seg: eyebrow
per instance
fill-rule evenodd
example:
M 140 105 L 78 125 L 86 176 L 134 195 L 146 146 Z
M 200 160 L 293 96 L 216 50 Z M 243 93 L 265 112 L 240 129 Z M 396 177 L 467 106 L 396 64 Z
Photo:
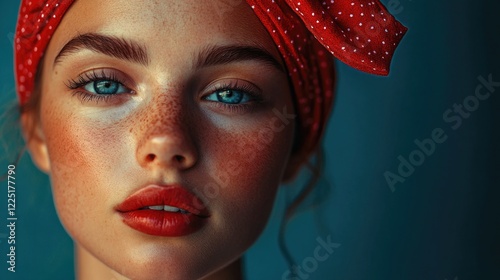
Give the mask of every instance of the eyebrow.
M 137 63 L 147 66 L 150 61 L 146 47 L 132 40 L 122 38 L 118 37 L 94 33 L 85 33 L 75 37 L 66 43 L 54 59 L 54 66 L 62 61 L 64 57 L 85 49 L 104 54 L 112 57 Z M 217 45 L 212 45 L 204 48 L 198 55 L 195 64 L 195 68 L 200 68 L 238 62 L 257 60 L 271 66 L 284 73 L 286 72 L 283 66 L 271 53 L 264 49 L 256 46 L 236 45 L 221 46 Z
M 199 53 L 197 61 L 195 65 L 198 68 L 232 63 L 235 62 L 249 61 L 256 60 L 262 62 L 271 66 L 282 72 L 286 72 L 281 64 L 273 55 L 263 48 L 252 46 L 230 45 L 228 46 L 209 46 L 205 48 Z
M 77 36 L 70 40 L 61 50 L 55 58 L 54 62 L 54 66 L 62 60 L 67 55 L 86 49 L 120 59 L 126 60 L 145 65 L 149 65 L 149 58 L 145 47 L 134 41 L 125 39 L 118 37 L 92 33 L 85 33 Z

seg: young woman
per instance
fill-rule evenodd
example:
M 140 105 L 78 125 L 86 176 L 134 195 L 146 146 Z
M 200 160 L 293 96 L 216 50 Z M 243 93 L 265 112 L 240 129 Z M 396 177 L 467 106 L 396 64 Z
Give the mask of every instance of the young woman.
M 333 60 L 330 53 L 352 66 L 374 74 L 387 74 L 392 55 L 406 29 L 394 19 L 378 1 L 166 1 L 84 0 L 76 1 L 22 1 L 15 40 L 16 77 L 21 113 L 21 122 L 29 151 L 35 164 L 50 176 L 55 205 L 63 225 L 75 242 L 78 279 L 242 279 L 240 258 L 265 227 L 279 184 L 292 178 L 318 147 L 333 100 Z

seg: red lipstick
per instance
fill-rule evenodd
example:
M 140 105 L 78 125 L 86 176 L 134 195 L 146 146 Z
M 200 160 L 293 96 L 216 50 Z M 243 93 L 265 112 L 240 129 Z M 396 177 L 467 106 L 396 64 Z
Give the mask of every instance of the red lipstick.
M 125 199 L 116 209 L 123 216 L 123 222 L 134 229 L 147 234 L 159 236 L 167 236 L 171 237 L 188 235 L 198 230 L 203 226 L 204 222 L 209 216 L 207 209 L 200 199 L 180 185 L 170 185 L 164 186 L 150 185 L 137 191 Z

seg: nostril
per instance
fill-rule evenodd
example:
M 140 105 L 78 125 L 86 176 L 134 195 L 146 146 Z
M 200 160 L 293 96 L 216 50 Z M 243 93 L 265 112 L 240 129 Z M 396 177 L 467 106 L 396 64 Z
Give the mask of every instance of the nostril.
M 185 160 L 186 159 L 182 156 L 178 155 L 176 155 L 175 158 L 176 161 L 180 163 L 183 163 Z
M 155 160 L 156 156 L 153 154 L 148 154 L 146 158 L 148 162 L 151 162 Z

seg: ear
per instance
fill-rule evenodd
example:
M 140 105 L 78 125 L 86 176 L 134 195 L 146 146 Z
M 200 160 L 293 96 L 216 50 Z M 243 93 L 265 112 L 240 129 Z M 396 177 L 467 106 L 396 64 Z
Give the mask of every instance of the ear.
M 38 117 L 36 113 L 32 111 L 21 113 L 21 121 L 23 136 L 27 145 L 28 150 L 31 157 L 36 166 L 42 171 L 46 173 L 50 173 L 50 163 L 46 144 L 45 139 L 41 125 Z

